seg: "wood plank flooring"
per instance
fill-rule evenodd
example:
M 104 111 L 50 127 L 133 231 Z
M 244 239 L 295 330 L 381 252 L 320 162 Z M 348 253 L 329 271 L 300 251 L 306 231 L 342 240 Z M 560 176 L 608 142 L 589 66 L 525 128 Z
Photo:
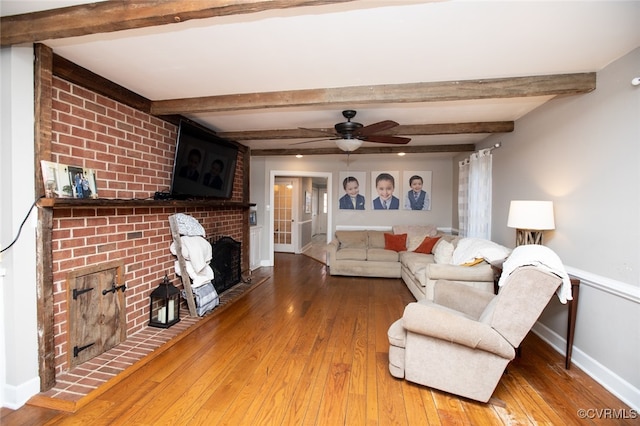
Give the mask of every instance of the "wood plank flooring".
M 264 269 L 272 276 L 220 313 L 202 321 L 197 329 L 75 413 L 65 413 L 28 405 L 16 411 L 3 409 L 0 425 L 210 425 L 454 425 L 614 424 L 605 419 L 580 419 L 579 409 L 630 409 L 576 367 L 565 371 L 563 357 L 531 333 L 523 342 L 523 355 L 510 364 L 494 394 L 494 404 L 483 404 L 393 378 L 388 371 L 388 350 L 387 329 L 413 299 L 401 280 L 331 277 L 323 264 L 303 255 L 277 254 L 275 268 Z M 617 419 L 616 424 L 638 424 L 632 419 Z

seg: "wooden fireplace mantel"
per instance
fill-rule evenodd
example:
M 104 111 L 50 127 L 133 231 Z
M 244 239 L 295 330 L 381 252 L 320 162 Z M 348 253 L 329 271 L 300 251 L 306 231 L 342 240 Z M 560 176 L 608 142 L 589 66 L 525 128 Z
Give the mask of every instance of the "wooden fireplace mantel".
M 201 207 L 224 208 L 228 207 L 246 209 L 255 206 L 255 203 L 249 203 L 237 201 L 204 199 L 188 200 L 166 200 L 144 199 L 108 199 L 104 198 L 90 199 L 64 198 L 41 198 L 38 203 L 38 207 L 51 208 L 85 208 L 89 207 L 100 208 L 129 207 Z

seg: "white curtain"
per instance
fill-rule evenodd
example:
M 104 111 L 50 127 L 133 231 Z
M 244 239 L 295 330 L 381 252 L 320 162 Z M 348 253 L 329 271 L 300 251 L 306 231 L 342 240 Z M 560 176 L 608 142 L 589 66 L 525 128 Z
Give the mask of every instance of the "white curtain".
M 485 149 L 471 155 L 469 159 L 460 165 L 459 180 L 459 230 L 461 236 L 477 238 L 490 239 L 491 235 L 491 212 L 492 190 L 492 157 L 490 149 Z
M 459 222 L 458 227 L 460 236 L 466 237 L 468 229 L 468 205 L 469 183 L 469 158 L 459 162 L 459 176 L 458 199 L 458 214 Z

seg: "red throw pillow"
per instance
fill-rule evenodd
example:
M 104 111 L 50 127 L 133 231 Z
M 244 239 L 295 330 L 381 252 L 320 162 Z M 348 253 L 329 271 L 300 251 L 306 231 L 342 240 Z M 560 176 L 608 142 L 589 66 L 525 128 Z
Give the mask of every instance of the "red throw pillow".
M 407 250 L 406 243 L 407 238 L 407 234 L 396 234 L 384 233 L 385 243 L 385 250 L 392 250 L 398 252 Z
M 441 237 L 425 237 L 425 238 L 421 244 L 413 251 L 417 253 L 430 254 L 431 254 L 433 248 L 440 238 Z

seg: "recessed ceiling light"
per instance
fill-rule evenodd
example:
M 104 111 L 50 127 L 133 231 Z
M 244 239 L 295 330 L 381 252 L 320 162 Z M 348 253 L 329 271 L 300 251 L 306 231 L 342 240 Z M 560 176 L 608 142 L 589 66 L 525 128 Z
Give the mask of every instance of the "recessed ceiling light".
M 296 158 L 303 158 L 303 155 L 302 154 L 298 154 L 297 153 Z
M 400 156 L 404 156 L 407 155 L 403 152 L 400 152 L 396 155 Z

